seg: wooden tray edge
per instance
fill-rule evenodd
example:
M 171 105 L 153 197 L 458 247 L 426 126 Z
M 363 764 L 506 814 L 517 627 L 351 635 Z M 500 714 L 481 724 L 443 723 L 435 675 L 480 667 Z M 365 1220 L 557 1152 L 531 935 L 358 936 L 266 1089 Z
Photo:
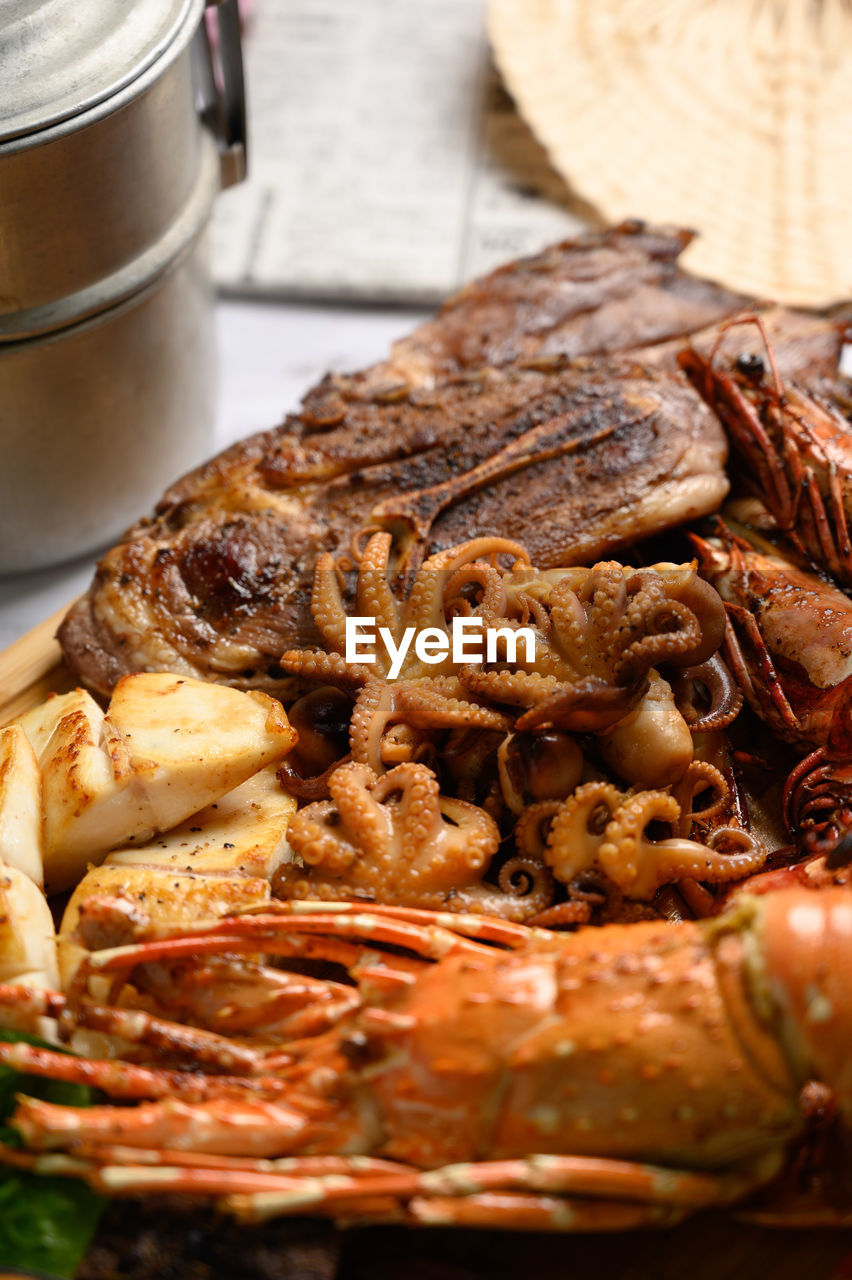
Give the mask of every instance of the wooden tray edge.
M 4 724 L 43 701 L 52 692 L 65 692 L 74 687 L 75 679 L 65 662 L 55 634 L 70 606 L 64 606 L 24 635 L 0 653 L 0 725 Z

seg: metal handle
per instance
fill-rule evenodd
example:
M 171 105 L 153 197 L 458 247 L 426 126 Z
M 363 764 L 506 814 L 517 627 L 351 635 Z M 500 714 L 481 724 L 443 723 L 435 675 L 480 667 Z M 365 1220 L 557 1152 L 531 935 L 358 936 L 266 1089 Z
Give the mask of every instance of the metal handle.
M 233 185 L 245 179 L 247 150 L 245 94 L 238 0 L 207 0 L 207 10 L 215 10 L 218 39 L 214 45 L 206 15 L 193 41 L 193 57 L 196 79 L 198 108 L 203 121 L 211 128 L 219 146 L 222 188 Z

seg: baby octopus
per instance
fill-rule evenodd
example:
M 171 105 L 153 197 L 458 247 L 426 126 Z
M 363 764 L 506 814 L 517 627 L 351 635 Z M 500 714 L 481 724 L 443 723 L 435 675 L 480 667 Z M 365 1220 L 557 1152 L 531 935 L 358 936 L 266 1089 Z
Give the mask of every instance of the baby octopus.
M 364 764 L 348 763 L 333 771 L 329 780 L 330 799 L 314 803 L 300 810 L 291 822 L 287 837 L 299 861 L 283 865 L 278 874 L 275 892 L 285 898 L 382 901 L 405 907 L 486 913 L 522 923 L 550 904 L 553 894 L 552 878 L 542 863 L 523 857 L 509 859 L 501 868 L 496 886 L 481 883 L 500 844 L 500 831 L 491 817 L 476 806 L 440 794 L 436 777 L 425 765 L 409 762 L 397 766 L 379 778 Z
M 626 795 L 608 782 L 594 781 L 582 785 L 559 806 L 549 831 L 544 857 L 558 879 L 569 885 L 591 870 L 600 871 L 631 900 L 649 901 L 663 885 L 687 878 L 715 884 L 741 879 L 762 868 L 766 852 L 750 832 L 734 827 L 717 827 L 703 844 L 679 835 L 654 840 L 646 830 L 654 821 L 676 829 L 683 812 L 676 796 L 661 790 L 648 790 Z M 692 821 L 708 815 L 706 811 L 691 814 Z M 721 774 L 717 781 L 724 786 Z
M 703 729 L 721 727 L 735 717 L 742 701 L 715 675 L 714 658 L 725 632 L 725 610 L 716 592 L 698 577 L 695 565 L 660 565 L 637 570 L 609 561 L 589 569 L 575 568 L 542 573 L 520 566 L 504 577 L 508 611 L 523 624 L 532 618 L 539 638 L 533 665 L 524 662 L 522 648 L 513 666 L 465 667 L 459 677 L 468 692 L 490 702 L 524 708 L 514 727 L 521 731 L 551 728 L 598 735 L 598 750 L 603 762 L 626 781 L 643 787 L 668 785 L 683 775 L 693 756 L 692 734 Z M 676 668 L 680 698 L 690 700 L 695 679 L 711 691 L 711 707 L 701 714 L 689 703 L 689 723 L 679 709 L 671 686 L 655 668 L 662 663 Z
M 401 724 L 420 730 L 461 728 L 506 732 L 511 728 L 512 717 L 469 696 L 459 682 L 450 652 L 442 662 L 425 664 L 412 644 L 406 649 L 396 678 L 391 679 L 392 657 L 380 643 L 376 645 L 374 664 L 346 662 L 346 614 L 337 565 L 330 554 L 318 558 L 310 609 L 324 645 L 324 650 L 288 650 L 280 661 L 288 673 L 342 689 L 356 696 L 350 724 L 350 752 L 354 762 L 368 765 L 377 775 L 383 773 L 398 744 L 384 742 L 389 726 Z M 398 600 L 391 586 L 389 564 L 392 541 L 390 533 L 376 532 L 370 537 L 360 559 L 355 596 L 358 616 L 375 620 L 376 629 L 384 628 L 395 651 L 399 652 L 407 631 L 421 632 L 428 628 L 450 635 L 450 622 L 444 596 L 473 583 L 481 597 L 472 609 L 486 626 L 502 616 L 507 603 L 496 559 L 501 555 L 511 556 L 516 564 L 529 565 L 528 555 L 520 544 L 498 537 L 477 538 L 428 558 L 417 572 L 407 599 Z

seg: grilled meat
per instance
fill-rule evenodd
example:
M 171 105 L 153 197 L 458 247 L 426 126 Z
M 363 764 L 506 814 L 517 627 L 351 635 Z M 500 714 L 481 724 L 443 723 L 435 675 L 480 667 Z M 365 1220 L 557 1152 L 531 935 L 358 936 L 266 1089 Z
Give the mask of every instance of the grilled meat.
M 316 642 L 307 602 L 318 552 L 345 553 L 359 528 L 379 524 L 395 532 L 399 562 L 409 567 L 437 548 L 490 532 L 523 540 L 540 567 L 585 561 L 716 508 L 726 491 L 724 434 L 717 420 L 658 344 L 717 323 L 741 309 L 744 299 L 679 272 L 675 259 L 689 239 L 688 233 L 629 224 L 561 245 L 474 282 L 395 349 L 390 360 L 357 375 L 327 377 L 282 426 L 239 443 L 180 480 L 164 496 L 152 517 L 139 523 L 99 564 L 90 593 L 72 609 L 59 634 L 67 659 L 80 678 L 106 695 L 122 674 L 141 669 L 165 669 L 279 693 L 291 691 L 276 662 L 283 649 Z

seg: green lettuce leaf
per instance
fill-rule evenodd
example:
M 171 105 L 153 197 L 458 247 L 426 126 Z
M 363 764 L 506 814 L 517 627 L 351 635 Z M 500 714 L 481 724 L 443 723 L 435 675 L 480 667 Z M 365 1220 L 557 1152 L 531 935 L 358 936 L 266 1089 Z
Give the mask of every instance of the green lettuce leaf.
M 0 1265 L 38 1271 L 62 1278 L 72 1277 L 92 1238 L 106 1201 L 84 1184 L 74 1180 L 36 1175 L 0 1166 Z M 95 1092 L 86 1086 L 28 1076 L 0 1064 L 0 1142 L 10 1146 L 21 1146 L 17 1133 L 5 1123 L 15 1106 L 15 1094 L 22 1093 L 56 1103 L 75 1106 L 91 1105 L 95 1098 Z M 0 1040 L 8 1042 L 24 1041 L 37 1046 L 54 1048 L 29 1035 L 0 1029 Z

